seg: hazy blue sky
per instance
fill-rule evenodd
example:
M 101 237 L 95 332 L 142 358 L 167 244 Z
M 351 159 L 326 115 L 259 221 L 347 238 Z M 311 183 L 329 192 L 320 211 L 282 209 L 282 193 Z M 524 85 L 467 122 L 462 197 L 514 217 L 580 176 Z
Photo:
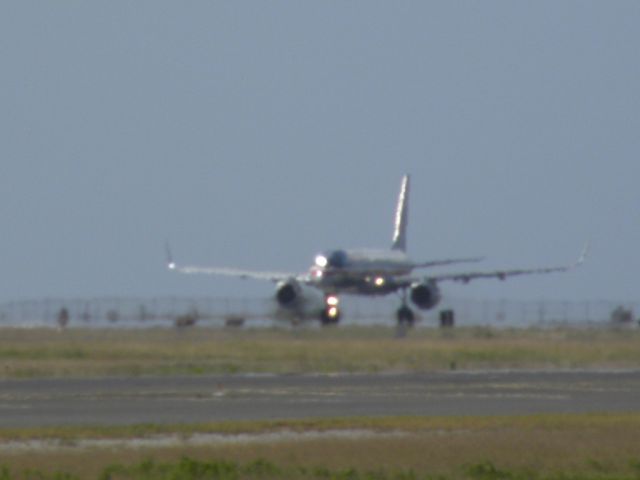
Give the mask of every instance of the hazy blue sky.
M 487 255 L 487 261 L 473 268 L 540 266 L 574 261 L 587 238 L 592 240 L 591 256 L 582 269 L 570 274 L 442 287 L 449 294 L 483 298 L 639 299 L 640 187 L 640 1 L 322 1 L 135 1 L 4 1 L 0 9 L 0 300 L 98 295 L 271 295 L 271 285 L 247 281 L 172 275 L 164 270 L 163 240 L 169 238 L 178 257 L 185 262 L 297 271 L 306 270 L 316 252 L 329 247 L 387 246 L 390 240 L 394 205 L 402 173 L 412 173 L 409 250 L 416 260 L 457 255 Z

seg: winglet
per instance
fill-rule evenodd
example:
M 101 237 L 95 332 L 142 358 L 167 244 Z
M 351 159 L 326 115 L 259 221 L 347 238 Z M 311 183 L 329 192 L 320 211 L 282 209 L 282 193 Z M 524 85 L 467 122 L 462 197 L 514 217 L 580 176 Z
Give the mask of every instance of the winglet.
M 165 244 L 166 261 L 166 265 L 169 270 L 174 270 L 178 267 L 173 259 L 173 257 L 170 246 L 168 240 Z
M 393 239 L 392 240 L 392 249 L 397 250 L 406 251 L 406 237 L 408 218 L 409 190 L 409 176 L 408 174 L 403 177 L 397 203 L 395 218 Z
M 583 264 L 586 259 L 588 255 L 590 248 L 590 241 L 587 241 L 585 245 L 581 254 L 578 260 L 575 265 L 577 266 Z

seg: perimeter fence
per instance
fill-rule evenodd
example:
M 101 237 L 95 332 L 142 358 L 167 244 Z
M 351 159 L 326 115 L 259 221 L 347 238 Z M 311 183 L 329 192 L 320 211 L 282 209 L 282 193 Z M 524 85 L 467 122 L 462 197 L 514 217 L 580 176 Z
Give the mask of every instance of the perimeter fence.
M 0 326 L 27 327 L 45 326 L 134 328 L 186 326 L 196 324 L 210 326 L 237 326 L 268 327 L 278 322 L 277 308 L 273 299 L 257 298 L 175 297 L 167 296 L 154 298 L 130 298 L 50 299 L 13 301 L 0 304 Z M 460 326 L 529 327 L 536 326 L 540 327 L 564 325 L 573 326 L 639 325 L 635 312 L 640 312 L 640 302 L 630 301 L 566 301 L 550 300 L 528 301 L 502 300 L 449 299 L 441 305 L 441 309 L 453 309 L 455 313 L 455 324 Z M 345 297 L 342 304 L 342 323 L 360 325 L 394 325 L 397 298 L 367 299 Z M 418 326 L 434 326 L 438 324 L 438 314 L 438 310 L 418 313 Z

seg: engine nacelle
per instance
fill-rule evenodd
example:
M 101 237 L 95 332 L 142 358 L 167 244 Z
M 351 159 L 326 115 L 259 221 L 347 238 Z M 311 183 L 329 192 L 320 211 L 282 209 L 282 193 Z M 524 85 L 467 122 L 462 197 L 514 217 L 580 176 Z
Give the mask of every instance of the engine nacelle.
M 440 290 L 435 282 L 431 281 L 425 281 L 427 282 L 413 284 L 410 288 L 410 296 L 412 303 L 422 310 L 427 310 L 433 308 L 440 302 L 441 298 Z
M 322 320 L 325 312 L 334 324 L 339 316 L 339 311 L 336 304 L 326 304 L 324 294 L 319 290 L 300 282 L 293 278 L 281 281 L 277 284 L 274 296 L 274 300 L 277 305 L 274 318 L 289 321 L 295 324 L 309 320 Z M 333 307 L 335 311 L 330 312 L 328 307 Z
M 289 307 L 293 305 L 300 299 L 302 295 L 302 291 L 300 285 L 297 281 L 293 280 L 289 280 L 278 283 L 276 290 L 275 296 L 276 300 L 280 306 L 285 307 Z

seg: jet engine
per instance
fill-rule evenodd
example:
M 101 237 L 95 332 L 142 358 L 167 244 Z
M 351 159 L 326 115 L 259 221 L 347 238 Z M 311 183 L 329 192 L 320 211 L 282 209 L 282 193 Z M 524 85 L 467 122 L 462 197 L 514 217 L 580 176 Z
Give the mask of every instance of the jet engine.
M 300 284 L 296 280 L 292 279 L 291 280 L 283 281 L 278 284 L 276 288 L 275 298 L 280 306 L 285 307 L 289 307 L 295 304 L 302 296 L 302 292 Z
M 321 291 L 306 285 L 293 278 L 282 281 L 277 284 L 274 298 L 278 307 L 275 312 L 275 318 L 290 321 L 295 324 L 309 320 L 321 320 L 323 324 L 328 323 L 337 323 L 340 314 L 337 303 L 337 299 L 329 301 L 325 299 Z
M 433 308 L 440 302 L 441 296 L 438 286 L 434 281 L 424 281 L 426 282 L 411 284 L 410 291 L 410 296 L 412 303 L 422 310 L 427 310 Z

